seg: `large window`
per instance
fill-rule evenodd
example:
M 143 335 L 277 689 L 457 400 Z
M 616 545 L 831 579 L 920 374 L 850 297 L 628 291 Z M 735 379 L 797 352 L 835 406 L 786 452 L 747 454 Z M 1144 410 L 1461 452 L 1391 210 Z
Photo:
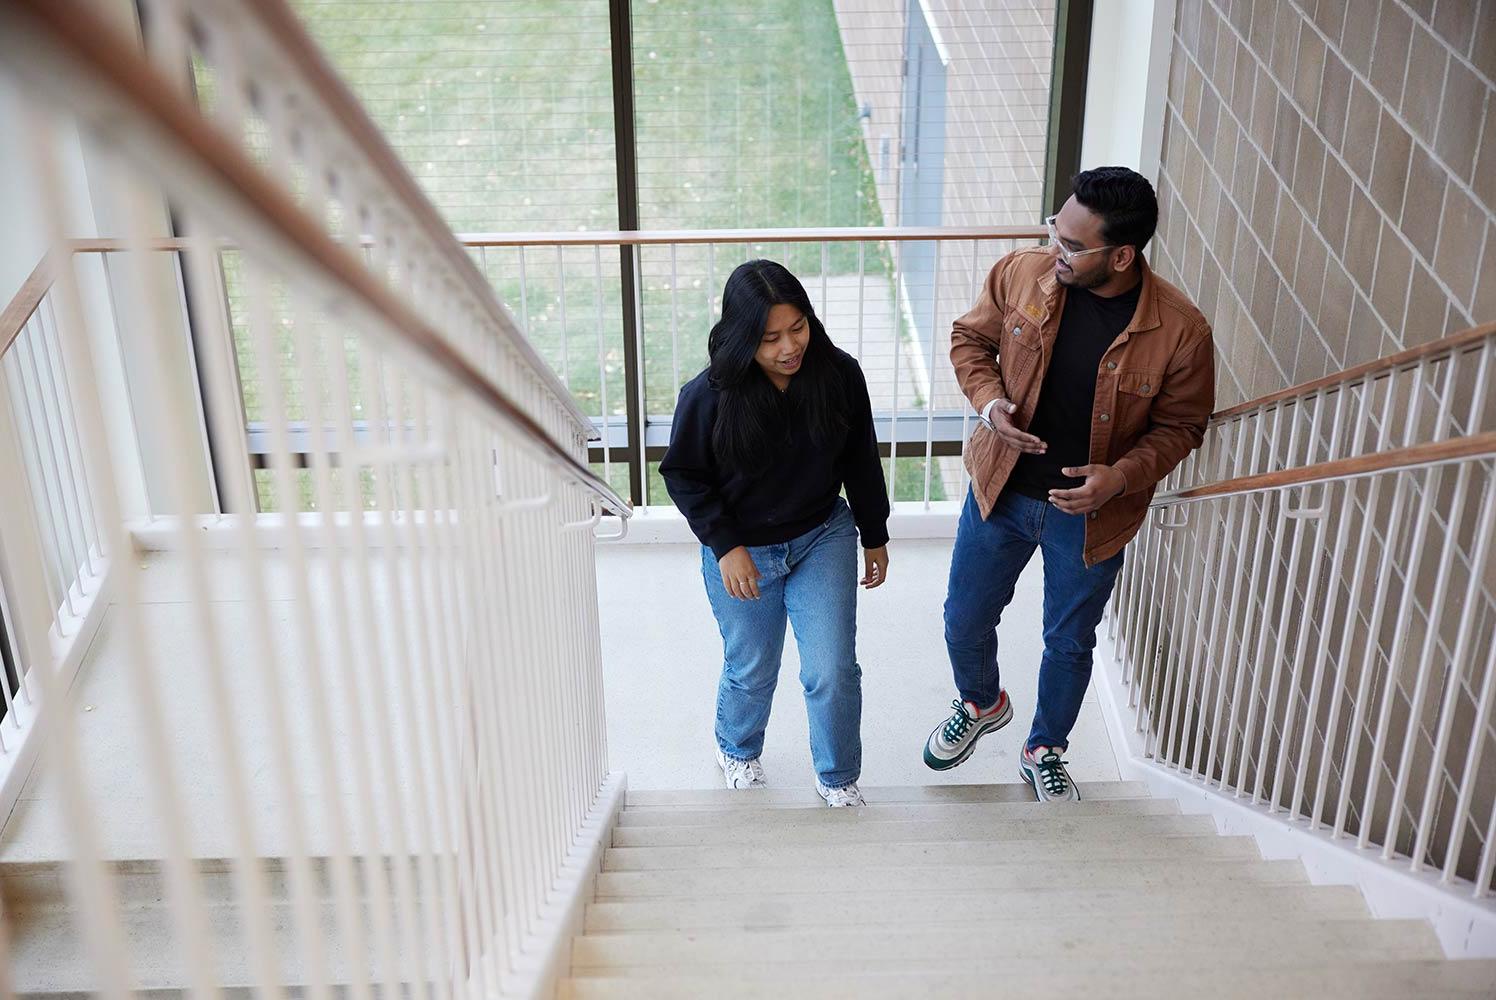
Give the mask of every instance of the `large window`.
M 459 234 L 612 231 L 620 219 L 619 157 L 633 158 L 639 226 L 651 230 L 1033 225 L 1041 218 L 1057 0 L 629 0 L 634 142 L 619 148 L 615 126 L 614 60 L 609 0 L 294 0 L 308 27 L 451 225 Z M 472 255 L 524 332 L 602 429 L 610 448 L 602 465 L 620 490 L 645 484 L 650 503 L 667 499 L 650 470 L 659 453 L 658 434 L 641 459 L 639 427 L 668 425 L 679 386 L 706 364 L 706 335 L 720 307 L 720 287 L 734 265 L 754 255 L 778 258 L 802 278 L 834 341 L 858 353 L 889 432 L 906 446 L 889 466 L 899 499 L 940 498 L 959 490 L 959 462 L 948 458 L 935 470 L 909 444 L 927 421 L 897 431 L 898 417 L 963 406 L 943 359 L 951 320 L 969 307 L 978 279 L 1005 245 L 785 242 L 643 247 L 622 255 L 616 247 L 474 246 Z M 241 374 L 250 426 L 260 418 L 255 359 L 240 349 Z M 243 323 L 231 261 L 227 281 L 235 322 Z M 638 312 L 624 306 L 632 284 Z

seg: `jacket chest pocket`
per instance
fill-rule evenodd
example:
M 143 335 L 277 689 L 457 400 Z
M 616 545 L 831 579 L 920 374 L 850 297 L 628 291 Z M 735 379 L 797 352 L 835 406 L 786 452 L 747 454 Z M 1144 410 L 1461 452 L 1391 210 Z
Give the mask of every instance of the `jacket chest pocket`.
M 1024 383 L 1037 366 L 1041 351 L 1041 340 L 1038 324 L 1028 319 L 1021 312 L 1012 312 L 1005 317 L 999 350 L 999 362 L 1010 394 L 1017 397 L 1018 387 Z
M 1115 408 L 1116 422 L 1113 433 L 1116 438 L 1128 440 L 1146 430 L 1153 400 L 1158 394 L 1162 379 L 1162 373 L 1157 371 L 1132 369 L 1118 373 Z
M 1147 400 L 1157 395 L 1163 375 L 1157 371 L 1131 370 L 1118 374 L 1118 384 L 1119 402 L 1127 399 L 1140 400 Z

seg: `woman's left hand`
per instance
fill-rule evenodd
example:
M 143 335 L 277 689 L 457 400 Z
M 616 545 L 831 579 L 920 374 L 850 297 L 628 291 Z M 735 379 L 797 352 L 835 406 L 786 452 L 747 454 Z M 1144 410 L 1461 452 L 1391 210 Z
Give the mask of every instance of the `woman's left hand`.
M 881 547 L 864 549 L 865 575 L 859 582 L 862 587 L 869 589 L 876 588 L 886 581 L 888 571 L 889 559 L 887 545 Z

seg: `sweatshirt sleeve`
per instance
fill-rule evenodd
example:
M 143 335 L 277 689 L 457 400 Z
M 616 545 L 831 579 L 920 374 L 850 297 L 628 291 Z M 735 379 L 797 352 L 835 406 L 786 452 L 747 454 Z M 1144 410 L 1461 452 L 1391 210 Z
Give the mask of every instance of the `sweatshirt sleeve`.
M 719 488 L 720 474 L 712 450 L 712 433 L 715 416 L 710 389 L 694 381 L 681 389 L 672 423 L 671 440 L 659 469 L 672 500 L 684 516 L 696 537 L 719 558 L 741 544 L 738 524 L 726 505 Z
M 887 528 L 890 506 L 865 377 L 856 361 L 849 356 L 845 360 L 844 374 L 849 404 L 849 433 L 841 460 L 841 469 L 849 504 L 864 548 L 878 548 L 886 545 L 889 539 Z

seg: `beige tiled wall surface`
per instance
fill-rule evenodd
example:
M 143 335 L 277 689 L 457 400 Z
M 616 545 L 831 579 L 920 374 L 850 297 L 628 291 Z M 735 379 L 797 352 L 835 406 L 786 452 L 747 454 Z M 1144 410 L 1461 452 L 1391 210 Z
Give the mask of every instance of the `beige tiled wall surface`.
M 1219 403 L 1227 405 L 1384 355 L 1496 317 L 1496 0 L 1180 0 L 1174 31 L 1160 192 L 1160 231 L 1149 257 L 1160 272 L 1188 291 L 1214 323 L 1220 360 Z

